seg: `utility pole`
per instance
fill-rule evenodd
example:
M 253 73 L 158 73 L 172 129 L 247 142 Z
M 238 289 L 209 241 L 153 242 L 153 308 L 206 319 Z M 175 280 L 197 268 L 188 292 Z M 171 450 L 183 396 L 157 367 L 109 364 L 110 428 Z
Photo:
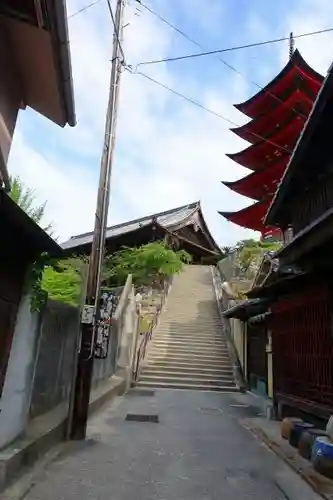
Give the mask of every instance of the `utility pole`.
M 100 175 L 95 216 L 95 221 L 92 246 L 89 261 L 86 296 L 85 304 L 82 311 L 81 322 L 81 337 L 74 391 L 73 404 L 71 419 L 70 437 L 75 440 L 85 440 L 93 368 L 96 334 L 99 318 L 100 289 L 104 254 L 110 192 L 110 183 L 114 151 L 120 79 L 121 75 L 122 59 L 121 41 L 123 28 L 123 17 L 125 0 L 117 0 L 114 24 L 113 47 L 108 107 L 106 116 L 104 144 L 101 162 Z

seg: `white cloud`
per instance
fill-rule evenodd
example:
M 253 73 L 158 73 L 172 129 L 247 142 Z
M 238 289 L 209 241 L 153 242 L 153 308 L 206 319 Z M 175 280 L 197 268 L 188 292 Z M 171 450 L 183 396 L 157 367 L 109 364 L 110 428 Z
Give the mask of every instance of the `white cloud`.
M 111 222 L 117 222 L 199 199 L 203 201 L 206 219 L 219 244 L 230 244 L 250 233 L 225 221 L 217 214 L 217 210 L 235 210 L 251 203 L 221 185 L 220 180 L 231 180 L 246 174 L 244 170 L 226 157 L 224 153 L 238 151 L 244 147 L 244 143 L 228 130 L 232 126 L 177 97 L 140 76 L 124 72 L 122 80 L 117 150 L 112 180 Z M 55 223 L 61 238 L 92 229 L 95 200 L 109 79 L 112 29 L 106 6 L 102 3 L 73 18 L 69 23 L 78 120 L 78 126 L 73 129 L 55 130 L 56 126 L 28 112 L 21 115 L 11 157 L 10 170 L 19 173 L 29 186 L 33 185 L 40 200 L 48 199 L 48 215 Z M 200 74 L 191 65 L 160 65 L 141 67 L 145 72 L 154 78 L 180 91 L 240 124 L 244 119 L 231 105 L 244 99 L 258 90 L 232 72 L 227 73 L 221 64 L 221 80 L 207 78 L 205 68 Z M 140 16 L 135 16 L 135 5 L 128 8 L 124 45 L 128 62 L 134 65 L 140 61 L 162 58 L 175 51 L 175 33 L 143 10 Z M 300 32 L 325 24 L 326 16 L 332 9 L 329 1 L 308 1 L 311 17 L 301 7 L 303 1 L 291 12 L 284 28 Z M 214 20 L 214 31 L 222 14 L 217 1 L 213 10 L 206 9 L 204 0 L 196 0 L 195 20 L 190 17 L 186 2 L 182 2 L 178 12 L 182 14 L 184 25 L 191 23 L 195 34 L 195 23 L 209 34 L 209 22 Z M 323 48 L 321 35 L 297 43 L 310 64 L 321 71 L 327 67 L 332 56 L 328 43 Z M 33 144 L 24 131 L 30 119 L 39 125 L 49 141 L 54 137 L 51 151 L 41 157 L 42 145 Z M 276 48 L 276 60 L 262 62 L 262 66 L 269 65 L 277 72 L 282 59 L 282 49 Z M 87 0 L 68 0 L 70 13 L 85 5 Z M 171 5 L 160 0 L 159 4 L 171 10 Z M 213 66 L 220 64 L 213 57 L 208 63 Z M 255 22 L 251 16 L 251 31 Z M 203 60 L 195 68 L 202 68 Z M 173 7 L 176 11 L 178 3 L 174 2 Z M 178 52 L 182 51 L 180 39 Z M 258 32 L 255 39 L 262 38 Z

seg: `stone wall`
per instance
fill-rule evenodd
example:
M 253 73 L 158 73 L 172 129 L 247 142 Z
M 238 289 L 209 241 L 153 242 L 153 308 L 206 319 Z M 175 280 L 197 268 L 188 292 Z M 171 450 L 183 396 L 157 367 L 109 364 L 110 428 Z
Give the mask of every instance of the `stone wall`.
M 69 401 L 72 378 L 79 323 L 79 309 L 59 302 L 48 300 L 45 310 L 41 314 L 40 326 L 38 334 L 38 347 L 36 360 L 30 409 L 30 416 L 33 417 L 41 414 L 55 407 L 60 403 Z
M 0 401 L 0 448 L 4 446 L 23 432 L 27 422 L 29 409 L 37 346 L 37 334 L 39 326 L 39 318 L 37 313 L 31 314 L 30 309 L 30 297 L 26 295 L 22 298 L 18 311 L 9 360 L 3 390 Z
M 39 313 L 31 313 L 29 295 L 22 299 L 19 309 L 3 392 L 0 402 L 0 449 L 19 436 L 23 435 L 30 419 L 44 414 L 63 404 L 69 408 L 75 366 L 77 359 L 79 332 L 79 309 L 53 300 L 48 300 L 43 311 Z M 94 360 L 94 367 L 92 389 L 102 385 L 114 374 L 120 372 L 126 379 L 127 387 L 131 382 L 133 356 L 137 339 L 137 316 L 131 276 L 130 275 L 120 296 L 118 305 L 112 319 L 109 347 L 106 358 Z

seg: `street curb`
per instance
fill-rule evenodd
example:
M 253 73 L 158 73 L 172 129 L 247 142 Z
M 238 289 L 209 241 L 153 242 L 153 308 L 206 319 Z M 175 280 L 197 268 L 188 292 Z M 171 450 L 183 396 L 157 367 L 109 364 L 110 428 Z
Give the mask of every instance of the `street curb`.
M 312 477 L 311 478 L 301 466 L 297 465 L 293 459 L 289 458 L 278 443 L 270 438 L 264 431 L 251 423 L 250 419 L 243 419 L 241 422 L 244 427 L 254 435 L 257 439 L 261 441 L 297 473 L 312 489 L 316 493 L 326 500 L 333 500 L 333 493 L 326 493 L 318 484 L 328 481 L 331 486 L 332 482 L 312 469 L 311 472 Z
M 41 471 L 59 455 L 66 447 L 70 442 L 64 440 L 66 428 L 67 417 L 64 416 L 57 418 L 57 422 L 53 422 L 37 436 L 33 438 L 24 438 L 15 442 L 0 452 L 0 492 L 1 500 L 18 500 L 24 497 L 33 485 L 33 480 L 32 476 L 36 476 L 36 470 Z M 89 407 L 89 417 L 93 414 L 107 403 L 112 401 L 116 397 L 125 393 L 127 385 L 126 378 L 117 376 L 110 379 L 104 384 L 92 391 Z

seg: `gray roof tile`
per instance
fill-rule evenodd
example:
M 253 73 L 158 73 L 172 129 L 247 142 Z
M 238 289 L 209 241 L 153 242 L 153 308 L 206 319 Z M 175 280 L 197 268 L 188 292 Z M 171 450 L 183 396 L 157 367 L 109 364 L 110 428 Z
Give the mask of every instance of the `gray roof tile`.
M 166 228 L 169 229 L 187 219 L 194 211 L 200 207 L 200 202 L 194 202 L 196 203 L 189 204 L 170 210 L 156 214 L 150 215 L 145 217 L 120 224 L 107 228 L 107 232 L 106 237 L 107 239 L 122 235 L 136 230 L 142 227 L 147 226 L 153 222 L 154 218 L 157 218 L 157 223 Z M 63 249 L 73 249 L 93 242 L 92 241 L 93 233 L 89 232 L 72 237 L 61 245 Z

